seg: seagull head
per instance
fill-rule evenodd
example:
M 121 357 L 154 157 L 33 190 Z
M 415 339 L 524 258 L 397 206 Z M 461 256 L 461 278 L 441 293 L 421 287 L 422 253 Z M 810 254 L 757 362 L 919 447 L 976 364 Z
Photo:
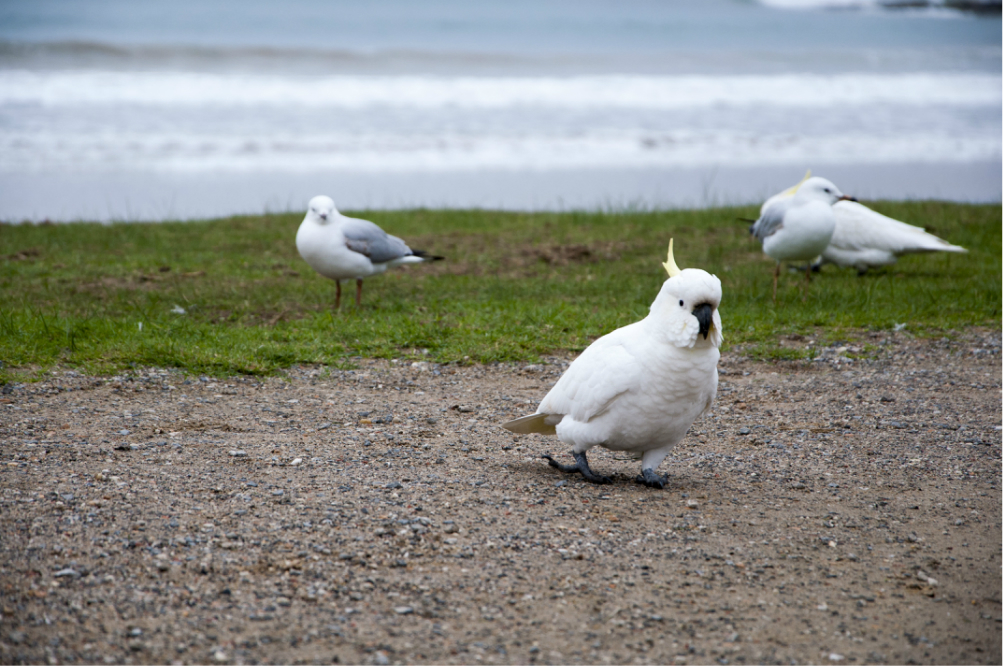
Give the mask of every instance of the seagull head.
M 845 200 L 856 201 L 856 199 L 843 194 L 832 182 L 824 178 L 818 177 L 811 177 L 804 181 L 797 189 L 794 195 L 796 199 L 803 200 L 814 200 L 823 201 L 831 205 L 841 200 Z
M 657 335 L 676 347 L 719 347 L 723 339 L 721 318 L 718 310 L 722 296 L 721 282 L 717 277 L 699 269 L 679 269 L 674 260 L 670 241 L 668 261 L 664 265 L 670 277 L 664 283 L 650 310 L 647 320 L 656 327 Z
M 309 220 L 322 225 L 326 223 L 336 212 L 334 201 L 329 196 L 320 195 L 314 197 L 310 200 L 305 220 Z

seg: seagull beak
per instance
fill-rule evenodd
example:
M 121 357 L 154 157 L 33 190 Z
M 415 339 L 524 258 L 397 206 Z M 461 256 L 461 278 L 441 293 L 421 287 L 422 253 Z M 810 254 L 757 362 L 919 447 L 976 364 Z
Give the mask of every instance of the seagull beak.
M 841 196 L 839 200 L 843 200 L 855 202 L 859 201 L 854 197 L 845 195 L 844 195 L 842 196 Z
M 707 303 L 702 303 L 694 308 L 692 313 L 697 319 L 699 323 L 699 333 L 706 341 L 713 319 L 713 306 Z
M 328 217 L 328 214 L 326 213 L 320 213 L 319 216 L 321 219 L 326 221 Z

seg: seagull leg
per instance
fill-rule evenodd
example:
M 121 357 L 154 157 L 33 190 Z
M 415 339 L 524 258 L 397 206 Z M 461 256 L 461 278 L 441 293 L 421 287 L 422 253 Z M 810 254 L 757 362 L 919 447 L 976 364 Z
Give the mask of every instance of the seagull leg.
M 778 281 L 780 273 L 780 263 L 778 261 L 774 272 L 773 289 L 773 301 L 776 305 L 777 291 Z
M 647 468 L 642 469 L 642 474 L 636 477 L 636 482 L 649 487 L 661 489 L 668 483 L 668 477 L 657 474 L 653 469 Z
M 361 279 L 357 279 L 357 284 L 356 303 L 357 307 L 361 307 L 361 299 L 363 280 Z
M 340 304 L 342 292 L 341 287 L 340 280 L 335 280 L 336 286 L 336 296 L 335 307 L 334 305 L 335 310 L 340 310 Z
M 576 465 L 563 465 L 559 463 L 547 454 L 542 455 L 542 458 L 546 459 L 550 466 L 567 473 L 572 473 L 579 472 L 588 481 L 599 484 L 605 484 L 612 483 L 612 478 L 605 476 L 596 474 L 590 469 L 585 452 L 572 452 L 576 461 Z

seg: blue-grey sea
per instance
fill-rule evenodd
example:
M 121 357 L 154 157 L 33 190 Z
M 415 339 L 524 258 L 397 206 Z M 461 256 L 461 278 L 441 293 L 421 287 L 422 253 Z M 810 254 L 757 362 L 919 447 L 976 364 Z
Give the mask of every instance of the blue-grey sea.
M 875 0 L 505 0 L 332 0 L 148 0 L 34 0 L 0 2 L 0 220 L 161 220 L 303 209 L 310 196 L 327 193 L 344 209 L 429 206 L 529 209 L 580 209 L 689 207 L 757 201 L 800 180 L 806 169 L 831 178 L 846 192 L 865 198 L 932 198 L 1000 202 L 1003 107 L 1000 2 L 984 2 L 980 11 L 956 11 L 937 1 L 901 7 Z

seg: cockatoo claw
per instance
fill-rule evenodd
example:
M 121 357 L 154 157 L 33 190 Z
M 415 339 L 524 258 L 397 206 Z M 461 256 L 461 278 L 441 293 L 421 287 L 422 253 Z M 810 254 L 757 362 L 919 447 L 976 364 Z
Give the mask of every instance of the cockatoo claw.
M 642 470 L 642 474 L 636 477 L 636 482 L 644 485 L 648 487 L 663 489 L 668 481 L 668 477 L 659 475 L 652 470 L 647 468 Z
M 576 465 L 564 465 L 559 463 L 547 454 L 543 454 L 541 457 L 547 460 L 549 465 L 563 472 L 570 473 L 581 473 L 586 480 L 593 483 L 602 484 L 608 484 L 613 482 L 612 478 L 596 474 L 590 469 L 585 453 L 572 452 L 576 461 Z

